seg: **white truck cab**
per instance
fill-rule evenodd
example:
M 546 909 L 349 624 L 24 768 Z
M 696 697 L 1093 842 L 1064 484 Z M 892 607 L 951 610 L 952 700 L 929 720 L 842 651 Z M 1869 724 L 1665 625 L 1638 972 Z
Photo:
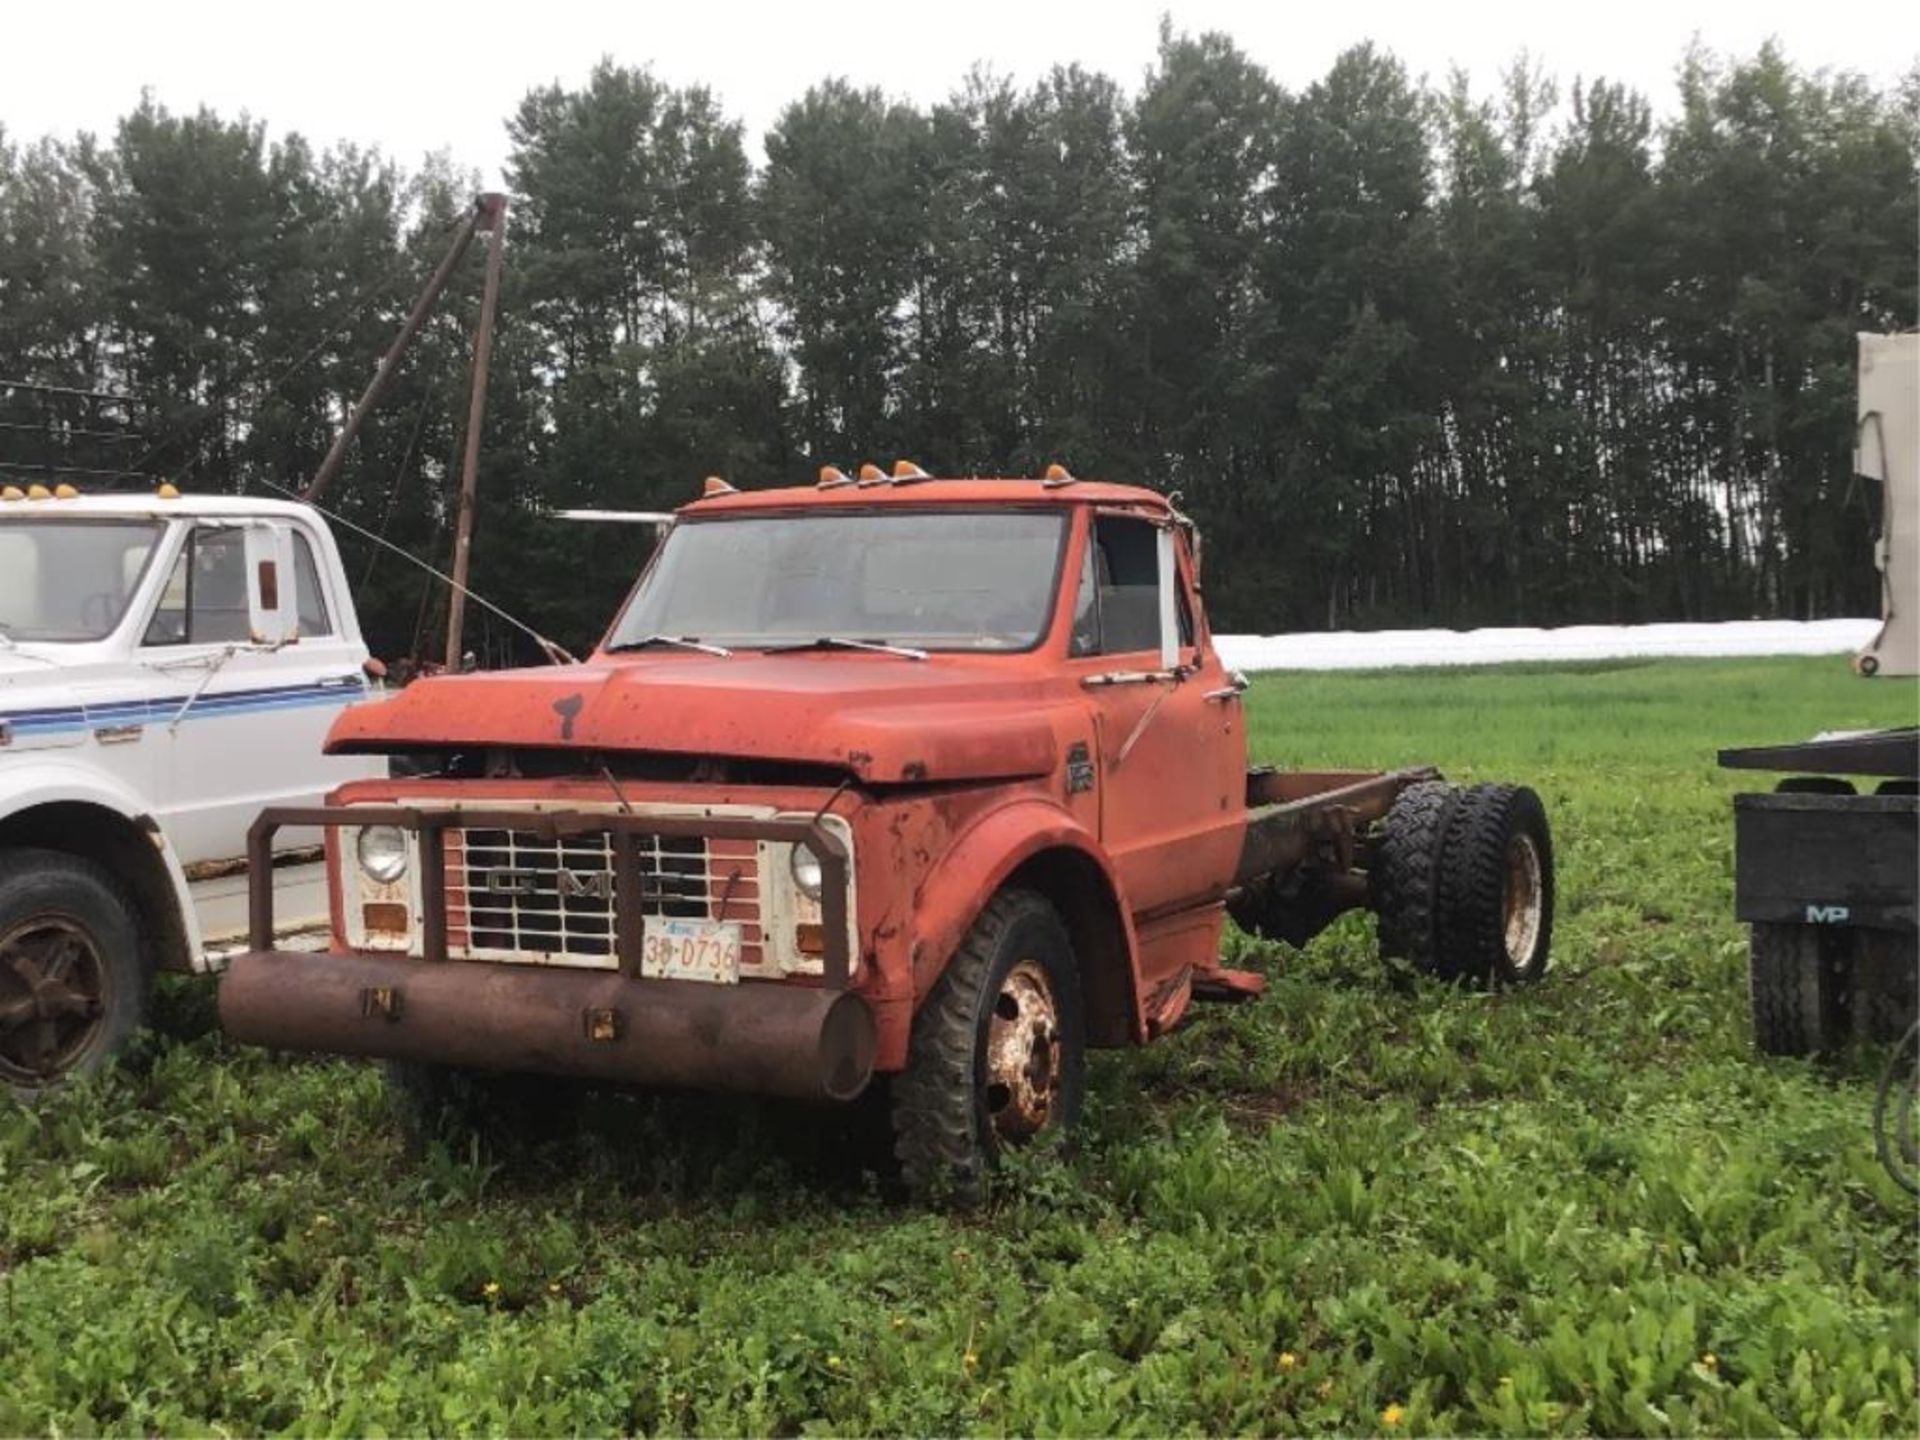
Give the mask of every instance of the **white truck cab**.
M 238 894 L 250 823 L 266 805 L 316 803 L 335 785 L 378 772 L 384 761 L 321 755 L 322 741 L 339 710 L 377 693 L 333 536 L 310 507 L 272 499 L 154 494 L 86 496 L 0 489 L 0 1085 L 24 1093 L 104 1060 L 142 1020 L 155 970 L 203 971 L 245 922 Z M 324 915 L 324 894 L 316 891 L 287 906 L 290 926 Z M 295 831 L 280 837 L 288 850 L 313 846 L 316 837 Z

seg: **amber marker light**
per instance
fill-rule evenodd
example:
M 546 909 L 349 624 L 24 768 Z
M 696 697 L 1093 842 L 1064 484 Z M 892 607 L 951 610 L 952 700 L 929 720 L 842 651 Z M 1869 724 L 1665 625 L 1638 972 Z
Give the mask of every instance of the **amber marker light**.
M 406 934 L 411 927 L 407 908 L 403 903 L 389 902 L 368 902 L 363 907 L 363 921 L 365 930 L 370 934 Z

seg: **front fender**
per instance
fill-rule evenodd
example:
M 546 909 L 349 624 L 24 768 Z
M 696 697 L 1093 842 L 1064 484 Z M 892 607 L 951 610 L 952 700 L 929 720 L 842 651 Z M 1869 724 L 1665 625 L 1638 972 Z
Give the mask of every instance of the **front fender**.
M 964 831 L 929 874 L 916 897 L 912 957 L 916 1005 L 932 988 L 984 905 L 1024 863 L 1047 851 L 1074 851 L 1095 867 L 1110 891 L 1117 912 L 1114 918 L 1124 944 L 1124 955 L 1118 957 L 1126 969 L 1134 1032 L 1143 1033 L 1144 1022 L 1139 1002 L 1137 941 L 1124 888 L 1095 836 L 1066 811 L 1049 801 L 1026 797 L 989 810 Z
M 86 805 L 118 815 L 143 833 L 152 843 L 166 875 L 190 966 L 197 971 L 205 968 L 200 927 L 187 878 L 167 838 L 136 791 L 97 770 L 68 758 L 60 751 L 38 751 L 10 758 L 0 765 L 0 824 L 39 807 L 56 804 Z

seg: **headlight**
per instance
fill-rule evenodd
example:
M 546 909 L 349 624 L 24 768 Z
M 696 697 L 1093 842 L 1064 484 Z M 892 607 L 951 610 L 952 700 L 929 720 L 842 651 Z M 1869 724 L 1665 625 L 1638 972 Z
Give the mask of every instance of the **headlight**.
M 803 895 L 808 899 L 817 902 L 821 898 L 823 874 L 820 858 L 803 842 L 794 845 L 791 851 L 790 867 L 793 880 Z
M 391 884 L 401 879 L 407 872 L 409 858 L 406 837 L 402 830 L 395 826 L 378 825 L 361 828 L 356 845 L 358 862 L 365 875 L 379 884 Z

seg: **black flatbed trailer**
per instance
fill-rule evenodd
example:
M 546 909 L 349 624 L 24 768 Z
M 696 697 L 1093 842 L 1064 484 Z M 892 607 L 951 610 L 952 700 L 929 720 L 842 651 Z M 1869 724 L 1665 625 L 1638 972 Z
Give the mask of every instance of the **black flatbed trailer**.
M 1724 768 L 1795 772 L 1770 791 L 1735 795 L 1735 910 L 1750 927 L 1750 980 L 1755 1044 L 1765 1054 L 1804 1054 L 1836 1048 L 1850 1039 L 1894 1040 L 1912 1023 L 1920 987 L 1920 737 L 1920 726 L 1823 737 L 1803 743 L 1722 750 L 1718 761 Z

